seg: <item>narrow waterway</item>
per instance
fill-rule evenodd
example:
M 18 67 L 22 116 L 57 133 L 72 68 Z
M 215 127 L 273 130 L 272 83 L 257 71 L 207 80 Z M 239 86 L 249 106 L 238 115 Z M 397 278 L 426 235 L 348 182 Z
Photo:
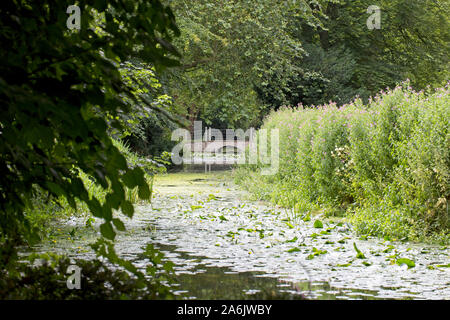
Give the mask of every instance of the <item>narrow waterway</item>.
M 158 176 L 155 186 L 155 194 L 151 205 L 138 205 L 134 218 L 126 220 L 127 231 L 120 233 L 116 239 L 116 250 L 122 256 L 144 267 L 145 261 L 140 261 L 140 254 L 147 243 L 151 243 L 165 253 L 166 258 L 175 263 L 176 279 L 173 289 L 180 298 L 193 299 L 264 299 L 269 298 L 308 299 L 450 299 L 450 252 L 447 247 L 386 241 L 372 238 L 363 240 L 355 235 L 349 225 L 328 220 L 317 216 L 308 221 L 293 217 L 289 210 L 274 207 L 266 203 L 251 201 L 247 192 L 234 185 L 229 171 L 207 173 L 174 173 Z M 75 218 L 61 224 L 56 239 L 47 241 L 36 247 L 36 251 L 64 253 L 74 258 L 94 258 L 88 246 L 98 235 L 97 231 L 85 227 L 85 218 Z

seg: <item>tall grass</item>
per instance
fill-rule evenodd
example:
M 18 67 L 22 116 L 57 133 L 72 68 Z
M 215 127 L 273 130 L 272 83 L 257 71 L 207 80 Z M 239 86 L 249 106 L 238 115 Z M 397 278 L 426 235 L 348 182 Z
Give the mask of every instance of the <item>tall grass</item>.
M 445 88 L 416 92 L 405 83 L 392 90 L 382 92 L 365 105 L 358 99 L 352 103 L 339 108 L 335 104 L 306 108 L 299 106 L 295 108 L 285 107 L 269 115 L 263 124 L 264 129 L 278 128 L 280 133 L 280 169 L 275 176 L 260 176 L 253 165 L 237 171 L 237 183 L 244 184 L 258 196 L 281 205 L 293 207 L 298 213 L 320 208 L 329 214 L 343 213 L 360 233 L 382 236 L 417 240 L 438 235 L 445 238 L 449 234 L 450 220 L 448 206 L 450 199 L 450 135 L 449 131 L 450 109 L 449 83 Z M 256 178 L 261 183 L 254 183 Z

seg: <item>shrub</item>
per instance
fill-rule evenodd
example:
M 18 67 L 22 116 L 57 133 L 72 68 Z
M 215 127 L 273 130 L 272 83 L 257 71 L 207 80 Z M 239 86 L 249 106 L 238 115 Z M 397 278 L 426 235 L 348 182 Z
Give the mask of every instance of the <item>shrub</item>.
M 163 261 L 164 255 L 154 248 L 151 244 L 147 245 L 142 254 L 148 261 L 145 272 L 137 269 L 129 261 L 121 259 L 114 254 L 112 244 L 100 239 L 95 245 L 100 247 L 100 250 L 115 266 L 100 260 L 80 260 L 72 261 L 66 257 L 49 254 L 31 255 L 26 261 L 14 263 L 14 268 L 0 269 L 0 300 L 30 299 L 35 300 L 60 300 L 151 299 L 173 299 L 174 297 L 169 285 L 174 280 L 173 263 L 169 261 Z M 81 289 L 68 289 L 67 282 L 69 275 L 67 271 L 69 266 L 74 264 L 81 269 Z
M 280 170 L 272 177 L 257 176 L 261 183 L 253 183 L 253 189 L 270 190 L 259 195 L 280 205 L 295 207 L 300 210 L 344 208 L 349 219 L 360 233 L 401 238 L 420 239 L 427 235 L 448 233 L 450 225 L 448 206 L 450 198 L 450 144 L 449 121 L 450 108 L 449 85 L 436 91 L 414 92 L 406 81 L 403 85 L 379 94 L 365 106 L 360 99 L 338 108 L 335 104 L 306 108 L 300 105 L 295 108 L 285 107 L 267 116 L 262 129 L 278 128 L 280 133 Z M 239 183 L 245 183 L 245 176 L 250 175 L 254 182 L 256 165 L 239 171 Z

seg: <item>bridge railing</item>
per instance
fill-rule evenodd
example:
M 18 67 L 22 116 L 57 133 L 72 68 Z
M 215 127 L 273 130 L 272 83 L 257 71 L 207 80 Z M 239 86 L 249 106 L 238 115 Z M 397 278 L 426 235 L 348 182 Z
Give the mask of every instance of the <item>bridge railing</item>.
M 207 127 L 199 130 L 191 130 L 191 136 L 193 137 L 193 141 L 198 141 L 201 136 L 201 141 L 211 141 L 226 140 L 245 141 L 249 141 L 252 134 L 254 134 L 254 128 L 245 131 L 241 129 L 233 130 L 235 129 L 221 128 L 215 128 Z

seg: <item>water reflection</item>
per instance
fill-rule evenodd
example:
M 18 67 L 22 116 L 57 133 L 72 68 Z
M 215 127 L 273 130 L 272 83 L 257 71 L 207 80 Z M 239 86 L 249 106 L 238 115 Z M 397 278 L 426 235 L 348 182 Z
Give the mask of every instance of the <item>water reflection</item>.
M 283 287 L 280 287 L 280 283 L 276 278 L 266 277 L 256 277 L 263 273 L 251 272 L 229 272 L 229 269 L 218 267 L 207 267 L 203 272 L 192 274 L 179 274 L 175 280 L 179 283 L 178 292 L 182 293 L 187 299 L 219 299 L 223 300 L 236 299 L 303 299 L 306 297 L 300 293 L 288 292 L 283 292 Z
M 213 299 L 444 299 L 450 298 L 450 268 L 438 267 L 448 265 L 450 254 L 449 249 L 419 244 L 386 242 L 378 239 L 359 240 L 349 229 L 326 221 L 321 229 L 314 228 L 314 221 L 298 221 L 291 226 L 286 223 L 289 217 L 287 211 L 282 208 L 274 208 L 262 203 L 246 200 L 244 191 L 239 191 L 229 182 L 229 178 L 217 173 L 205 174 L 178 173 L 159 177 L 155 188 L 156 192 L 152 205 L 137 206 L 134 218 L 125 220 L 127 231 L 117 235 L 116 250 L 122 257 L 132 260 L 145 269 L 144 261 L 140 254 L 147 243 L 151 242 L 165 253 L 167 258 L 176 264 L 177 284 L 174 288 L 182 298 Z M 84 219 L 74 219 L 63 224 L 55 242 L 47 241 L 36 247 L 36 251 L 64 253 L 74 258 L 95 258 L 92 252 L 85 250 L 97 236 L 97 231 L 84 228 Z M 395 263 L 394 257 L 413 258 L 417 266 L 409 269 Z M 368 258 L 357 260 L 354 243 Z

